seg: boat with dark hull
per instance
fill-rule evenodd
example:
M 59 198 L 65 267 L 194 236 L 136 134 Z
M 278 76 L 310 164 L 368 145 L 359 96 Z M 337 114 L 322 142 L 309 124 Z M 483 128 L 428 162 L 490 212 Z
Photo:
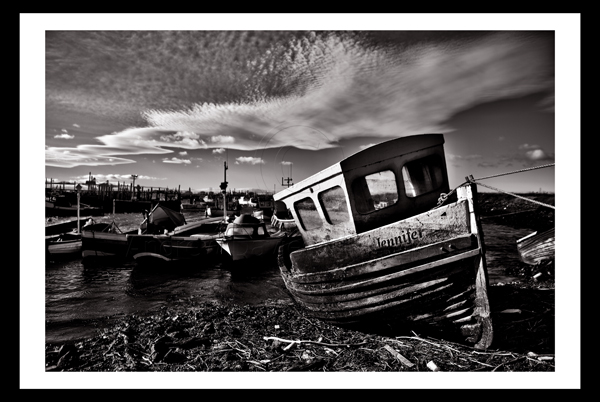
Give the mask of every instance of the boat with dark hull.
M 128 249 L 128 235 L 138 234 L 138 230 L 122 231 L 114 221 L 110 223 L 95 223 L 93 221 L 83 226 L 81 234 L 82 240 L 82 258 L 99 257 L 125 257 Z
M 221 250 L 215 240 L 222 234 L 216 233 L 207 233 L 205 234 L 196 234 L 188 236 L 160 235 L 132 235 L 128 237 L 128 253 L 139 265 L 148 266 L 168 262 L 189 263 L 193 263 L 199 266 L 219 256 Z
M 284 202 L 292 214 L 301 236 L 301 240 L 283 243 L 279 249 L 278 262 L 284 283 L 296 302 L 314 317 L 337 325 L 386 333 L 421 331 L 472 345 L 479 349 L 487 349 L 494 337 L 487 294 L 487 270 L 485 261 L 483 235 L 476 209 L 476 186 L 469 182 L 450 193 L 441 134 L 425 134 L 396 139 L 366 149 L 276 194 L 275 200 Z
M 86 204 L 80 204 L 78 208 L 77 204 L 73 204 L 64 196 L 56 196 L 54 197 L 50 197 L 45 200 L 45 216 L 50 217 L 55 216 L 60 217 L 77 216 L 79 208 L 79 212 L 80 216 L 102 216 L 104 213 L 103 208 L 90 206 Z

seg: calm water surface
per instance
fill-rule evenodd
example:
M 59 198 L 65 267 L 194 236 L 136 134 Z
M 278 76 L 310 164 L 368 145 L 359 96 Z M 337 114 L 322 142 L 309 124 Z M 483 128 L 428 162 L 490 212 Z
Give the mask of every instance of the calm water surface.
M 260 267 L 252 266 L 245 272 L 232 271 L 215 263 L 167 272 L 163 271 L 150 272 L 137 268 L 134 262 L 103 261 L 84 264 L 79 258 L 46 263 L 45 288 L 46 343 L 62 342 L 94 335 L 99 328 L 110 323 L 110 319 L 134 313 L 144 313 L 183 299 L 193 298 L 198 301 L 228 301 L 240 304 L 261 304 L 267 302 L 286 302 L 290 300 L 275 262 Z M 517 229 L 484 222 L 483 227 L 486 246 L 486 255 L 490 284 L 516 281 L 520 279 L 504 275 L 505 269 L 520 265 L 515 241 L 533 231 L 526 229 Z

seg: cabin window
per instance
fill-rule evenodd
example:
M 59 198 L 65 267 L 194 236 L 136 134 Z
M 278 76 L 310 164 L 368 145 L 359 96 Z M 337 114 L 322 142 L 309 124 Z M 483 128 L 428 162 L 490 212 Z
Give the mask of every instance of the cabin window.
M 297 215 L 302 226 L 304 230 L 311 230 L 316 229 L 322 226 L 322 220 L 318 213 L 316 206 L 312 199 L 308 197 L 294 203 L 294 207 Z
M 322 207 L 326 220 L 333 225 L 349 222 L 349 216 L 346 201 L 346 197 L 343 190 L 339 185 L 319 193 L 318 197 Z
M 394 205 L 398 200 L 397 186 L 396 182 L 395 175 L 391 170 L 384 170 L 355 180 L 352 185 L 357 211 L 362 214 L 368 213 Z
M 262 236 L 266 234 L 266 233 L 263 226 L 258 226 L 257 229 L 257 234 L 260 236 Z
M 422 194 L 427 193 L 440 187 L 443 183 L 443 172 L 441 159 L 436 155 L 432 155 L 427 157 L 409 162 L 403 166 L 402 173 L 406 195 L 409 197 L 416 197 Z
M 234 226 L 227 229 L 226 236 L 252 236 L 254 231 L 253 227 Z

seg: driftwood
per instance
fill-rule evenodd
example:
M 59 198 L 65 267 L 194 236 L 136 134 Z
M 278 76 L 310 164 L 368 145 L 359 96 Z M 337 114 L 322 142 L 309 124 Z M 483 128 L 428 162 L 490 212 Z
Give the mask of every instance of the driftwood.
M 513 350 L 494 350 L 480 351 L 470 346 L 432 338 L 423 338 L 418 335 L 391 337 L 367 334 L 308 319 L 301 310 L 293 306 L 234 306 L 222 304 L 188 302 L 180 307 L 165 308 L 151 316 L 131 315 L 119 320 L 112 326 L 100 331 L 98 335 L 81 341 L 57 345 L 46 344 L 46 371 L 80 371 L 95 372 L 118 371 L 163 371 L 174 372 L 207 371 L 242 371 L 265 372 L 314 371 L 338 372 L 365 371 L 432 371 L 428 364 L 433 361 L 440 372 L 461 371 L 554 371 L 554 354 L 535 349 L 537 354 L 520 353 Z

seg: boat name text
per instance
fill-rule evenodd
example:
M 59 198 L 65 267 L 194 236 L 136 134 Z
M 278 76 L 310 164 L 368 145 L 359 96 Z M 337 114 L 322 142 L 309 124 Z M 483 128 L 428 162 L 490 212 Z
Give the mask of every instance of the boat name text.
M 408 230 L 404 231 L 398 236 L 383 239 L 379 238 L 376 238 L 378 247 L 386 247 L 397 246 L 403 244 L 409 244 L 414 241 L 420 240 L 423 236 L 423 233 L 419 230 Z

